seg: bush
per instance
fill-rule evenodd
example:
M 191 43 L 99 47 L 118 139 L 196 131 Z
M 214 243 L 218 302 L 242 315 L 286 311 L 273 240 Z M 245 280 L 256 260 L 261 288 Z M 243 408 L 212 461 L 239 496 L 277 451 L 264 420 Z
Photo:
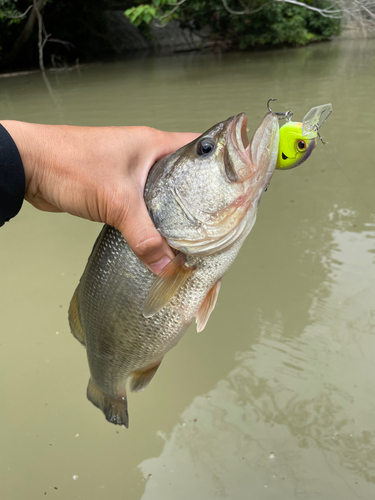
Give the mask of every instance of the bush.
M 173 14 L 180 22 L 182 27 L 194 30 L 200 30 L 208 27 L 215 40 L 225 46 L 242 49 L 256 46 L 275 45 L 285 45 L 296 46 L 328 39 L 339 34 L 341 29 L 340 20 L 324 17 L 317 12 L 308 9 L 283 2 L 270 2 L 266 0 L 262 8 L 257 12 L 247 15 L 234 15 L 227 11 L 221 1 L 215 0 L 186 0 Z M 135 25 L 134 13 L 137 13 L 135 24 L 148 23 L 156 17 L 171 11 L 171 7 L 166 8 L 165 2 L 158 0 L 153 0 L 153 4 L 143 4 L 128 10 L 126 14 Z M 327 5 L 323 0 L 307 2 L 316 7 L 321 8 Z M 231 5 L 232 10 L 240 11 L 244 8 L 239 5 Z M 143 18 L 143 9 L 148 16 Z M 155 15 L 150 17 L 150 11 Z M 248 10 L 252 10 L 250 3 Z

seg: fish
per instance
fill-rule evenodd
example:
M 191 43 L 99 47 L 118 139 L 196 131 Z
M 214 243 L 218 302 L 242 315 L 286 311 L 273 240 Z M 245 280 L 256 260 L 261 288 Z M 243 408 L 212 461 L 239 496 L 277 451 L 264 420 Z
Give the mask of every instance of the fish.
M 175 258 L 156 276 L 136 257 L 119 231 L 106 224 L 97 238 L 83 274 L 72 298 L 69 309 L 69 321 L 72 334 L 86 347 L 90 376 L 87 391 L 87 398 L 103 412 L 108 422 L 128 427 L 127 380 L 131 392 L 137 392 L 145 388 L 154 376 L 167 352 L 175 346 L 195 318 L 198 332 L 204 329 L 217 301 L 222 279 L 234 261 L 243 243 L 254 225 L 261 196 L 268 186 L 276 166 L 279 146 L 279 128 L 277 115 L 269 111 L 265 116 L 249 142 L 247 135 L 247 118 L 244 112 L 215 125 L 195 140 L 157 162 L 149 172 L 144 192 L 144 200 L 156 228 L 174 250 Z

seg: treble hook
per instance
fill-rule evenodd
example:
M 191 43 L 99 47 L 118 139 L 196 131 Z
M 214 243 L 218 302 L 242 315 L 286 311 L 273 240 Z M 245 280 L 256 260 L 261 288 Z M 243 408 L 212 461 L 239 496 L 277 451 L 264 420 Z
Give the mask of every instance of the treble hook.
M 267 105 L 268 110 L 272 113 L 279 117 L 278 119 L 280 120 L 285 119 L 288 121 L 290 121 L 293 115 L 293 112 L 289 111 L 287 111 L 284 113 L 275 112 L 270 108 L 269 103 L 272 101 L 276 101 L 277 99 L 272 98 L 268 100 Z
M 323 145 L 326 145 L 326 143 L 323 139 L 319 132 L 319 127 L 316 125 L 314 125 L 313 129 L 317 134 L 318 138 L 319 138 Z

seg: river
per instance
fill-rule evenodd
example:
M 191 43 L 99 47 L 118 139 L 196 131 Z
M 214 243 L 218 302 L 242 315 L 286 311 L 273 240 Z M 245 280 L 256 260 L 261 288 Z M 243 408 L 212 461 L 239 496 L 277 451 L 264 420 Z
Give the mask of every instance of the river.
M 102 413 L 86 400 L 86 387 L 89 375 L 85 351 L 69 332 L 67 308 L 101 225 L 63 214 L 40 213 L 25 202 L 22 212 L 0 230 L 1 245 L 0 430 L 0 492 L 2 500 L 34 500 L 44 498 L 106 500 L 277 499 L 368 500 L 375 497 L 375 164 L 375 40 L 340 40 L 302 48 L 216 55 L 193 54 L 93 64 L 69 72 L 50 74 L 44 80 L 39 73 L 0 79 L 1 118 L 38 122 L 83 125 L 147 125 L 171 131 L 201 131 L 243 110 L 248 115 L 250 136 L 265 115 L 268 98 L 279 98 L 273 105 L 276 111 L 292 110 L 299 121 L 312 106 L 332 102 L 333 113 L 321 130 L 326 146 L 320 143 L 307 163 L 295 170 L 276 172 L 259 208 L 257 223 L 223 282 L 218 303 L 204 332 L 197 334 L 193 325 L 178 345 L 166 357 L 154 380 L 143 393 L 129 395 L 130 430 L 106 423 Z

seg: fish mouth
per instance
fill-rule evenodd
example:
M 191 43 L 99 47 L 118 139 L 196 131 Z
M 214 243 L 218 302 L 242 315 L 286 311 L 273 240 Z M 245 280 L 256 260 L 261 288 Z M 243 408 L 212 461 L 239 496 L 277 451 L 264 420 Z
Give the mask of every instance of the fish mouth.
M 250 144 L 247 133 L 247 117 L 245 113 L 241 113 L 235 117 L 232 128 L 231 138 L 233 143 L 237 148 L 238 151 L 241 155 L 245 159 L 249 160 L 249 146 Z
M 247 133 L 247 117 L 245 113 L 241 113 L 234 117 L 231 125 L 228 143 L 228 154 L 225 167 L 228 179 L 233 182 L 243 182 L 248 180 L 254 176 L 257 180 L 267 174 L 273 172 L 276 164 L 275 153 L 277 157 L 278 141 L 278 132 L 276 142 L 274 142 L 276 131 L 273 115 L 269 113 L 264 118 L 254 133 L 250 142 Z M 267 154 L 273 152 L 267 159 Z M 277 142 L 277 148 L 273 147 Z M 269 143 L 269 147 L 264 146 Z
M 233 118 L 229 132 L 229 136 L 227 144 L 227 153 L 224 158 L 225 168 L 227 177 L 230 182 L 242 182 L 249 178 L 254 171 L 254 166 L 250 156 L 250 144 L 247 133 L 247 117 L 245 113 L 241 113 Z
M 283 160 L 287 160 L 288 158 L 282 151 L 282 158 Z
M 220 180 L 220 190 L 225 192 L 220 208 L 213 210 L 191 204 L 179 187 L 175 185 L 173 195 L 177 202 L 190 220 L 199 227 L 200 235 L 196 239 L 171 237 L 171 235 L 163 234 L 172 247 L 178 249 L 184 253 L 205 256 L 220 252 L 230 247 L 242 237 L 246 236 L 255 222 L 258 205 L 262 194 L 269 183 L 276 166 L 279 141 L 279 129 L 277 117 L 271 113 L 267 113 L 249 141 L 247 134 L 247 117 L 245 113 L 241 113 L 219 124 L 207 131 L 205 135 L 213 137 L 218 147 L 218 156 L 212 160 L 218 162 L 220 170 L 216 173 L 223 177 L 224 185 Z

